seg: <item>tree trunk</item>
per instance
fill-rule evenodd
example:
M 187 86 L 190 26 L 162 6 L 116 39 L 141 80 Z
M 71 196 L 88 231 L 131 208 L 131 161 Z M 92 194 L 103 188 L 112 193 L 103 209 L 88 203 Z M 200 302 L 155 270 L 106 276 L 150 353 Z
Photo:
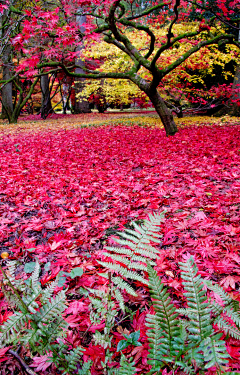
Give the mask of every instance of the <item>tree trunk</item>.
M 2 88 L 2 111 L 1 118 L 9 118 L 12 116 L 13 110 L 12 90 L 12 82 L 8 83 Z M 3 67 L 3 80 L 9 80 L 11 77 L 11 72 L 9 64 L 5 64 Z
M 171 112 L 166 105 L 164 101 L 159 94 L 157 90 L 154 91 L 156 92 L 147 92 L 147 94 L 152 103 L 162 122 L 165 129 L 166 133 L 167 136 L 172 135 L 174 135 L 178 130 L 173 118 L 173 116 Z
M 12 87 L 12 82 L 10 82 L 5 85 L 2 89 L 2 113 L 0 117 L 5 119 L 6 117 L 9 120 L 13 113 L 13 101 L 12 96 L 13 92 Z M 2 79 L 5 80 L 9 80 L 11 77 L 11 47 L 7 42 L 7 44 L 3 50 L 2 55 L 3 70 L 2 71 Z M 1 21 L 0 24 L 3 25 L 6 19 L 6 11 L 4 11 L 0 18 Z M 0 37 L 1 37 L 3 41 L 3 45 L 4 45 L 4 41 L 5 31 L 7 30 L 2 29 L 0 33 Z
M 235 75 L 232 90 L 233 88 L 233 95 L 232 99 L 240 101 L 240 63 L 237 67 Z M 230 111 L 229 115 L 230 114 L 233 116 L 240 116 L 240 106 L 236 103 L 232 103 Z M 235 90 L 237 91 L 238 89 L 238 92 L 234 92 Z
M 48 75 L 45 75 L 41 76 L 41 88 L 42 94 L 41 113 L 41 117 L 42 119 L 46 119 L 49 114 L 53 111 L 50 97 L 49 82 L 49 80 Z
M 88 100 L 84 97 L 81 97 L 77 98 L 76 95 L 81 93 L 83 90 L 85 85 L 85 81 L 87 81 L 83 78 L 76 78 L 75 81 L 75 100 L 74 113 L 89 113 L 91 112 Z M 86 23 L 86 16 L 76 16 L 76 21 L 79 26 L 80 31 L 84 34 L 85 28 L 81 25 L 85 23 Z M 76 60 L 76 64 L 80 67 L 75 69 L 76 74 L 81 74 L 85 71 L 81 68 L 84 67 L 84 62 L 80 57 Z M 79 51 L 84 47 L 77 47 L 77 51 Z M 80 8 L 79 11 L 81 10 Z

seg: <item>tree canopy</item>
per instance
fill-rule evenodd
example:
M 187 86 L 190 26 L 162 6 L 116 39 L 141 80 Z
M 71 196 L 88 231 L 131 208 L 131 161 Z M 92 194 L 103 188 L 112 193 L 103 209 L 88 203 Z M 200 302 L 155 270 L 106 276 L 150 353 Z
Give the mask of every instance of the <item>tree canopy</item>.
M 126 80 L 133 83 L 149 98 L 160 117 L 164 125 L 167 135 L 176 134 L 177 128 L 170 111 L 157 88 L 160 84 L 165 85 L 166 77 L 174 73 L 188 61 L 197 57 L 200 51 L 204 52 L 209 46 L 228 44 L 239 48 L 239 43 L 236 39 L 236 33 L 239 23 L 239 1 L 219 0 L 215 2 L 209 1 L 186 1 L 174 0 L 159 2 L 147 2 L 115 0 L 95 1 L 72 0 L 70 1 L 33 3 L 24 10 L 14 9 L 11 3 L 4 5 L 4 11 L 9 11 L 21 17 L 21 31 L 11 38 L 11 43 L 16 54 L 20 56 L 19 63 L 10 79 L 14 81 L 15 77 L 25 77 L 32 79 L 44 74 L 62 71 L 68 76 L 95 79 L 104 79 L 108 78 Z M 123 65 L 120 69 L 104 69 L 103 61 L 93 56 L 85 56 L 83 44 L 94 43 L 98 45 L 103 41 L 119 50 L 125 57 Z M 191 19 L 195 21 L 194 27 L 182 29 L 180 25 Z M 139 44 L 135 36 L 141 35 L 145 43 L 144 47 Z M 79 24 L 79 17 L 86 17 L 86 22 Z M 78 65 L 79 57 L 85 64 Z M 115 58 L 111 56 L 114 68 Z M 82 69 L 82 73 L 77 72 L 78 67 Z M 162 33 L 156 32 L 158 28 Z

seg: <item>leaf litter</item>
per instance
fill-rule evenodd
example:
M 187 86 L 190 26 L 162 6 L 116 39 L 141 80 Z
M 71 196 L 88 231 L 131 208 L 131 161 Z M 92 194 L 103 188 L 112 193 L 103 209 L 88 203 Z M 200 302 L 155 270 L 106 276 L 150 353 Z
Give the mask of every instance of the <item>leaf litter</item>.
M 97 369 L 105 354 L 91 342 L 91 333 L 102 327 L 89 327 L 88 298 L 78 298 L 77 289 L 81 287 L 99 288 L 105 283 L 105 279 L 98 274 L 100 267 L 97 260 L 109 234 L 123 229 L 134 220 L 141 220 L 147 217 L 148 213 L 166 211 L 166 217 L 161 227 L 163 237 L 159 249 L 160 255 L 155 268 L 164 283 L 170 287 L 176 302 L 182 296 L 182 287 L 177 264 L 192 253 L 203 277 L 219 282 L 239 302 L 240 266 L 240 129 L 236 119 L 227 117 L 218 120 L 211 118 L 183 118 L 179 133 L 168 139 L 155 116 L 120 118 L 95 116 L 95 121 L 89 122 L 85 115 L 81 121 L 68 119 L 20 123 L 16 126 L 1 127 L 0 150 L 0 251 L 10 254 L 9 258 L 19 260 L 26 265 L 19 269 L 19 276 L 26 279 L 36 258 L 43 264 L 41 282 L 44 286 L 61 272 L 61 286 L 69 285 L 69 306 L 65 316 L 70 326 L 69 341 L 73 345 L 76 340 L 86 347 L 85 358 L 92 357 Z M 129 329 L 136 331 L 141 328 L 141 341 L 144 345 L 133 352 L 126 348 L 128 354 L 134 356 L 142 372 L 146 365 L 146 337 L 143 323 L 147 308 L 147 295 L 141 285 L 138 298 L 129 303 L 138 308 L 131 325 L 118 327 L 118 331 L 129 335 Z M 228 339 L 228 352 L 234 352 L 234 359 L 239 362 L 239 341 Z M 10 312 L 2 299 L 1 306 L 1 321 L 5 320 Z M 35 367 L 45 369 L 49 367 L 36 358 L 33 363 Z M 115 345 L 124 338 L 120 332 L 115 334 Z M 83 336 L 87 329 L 90 336 Z

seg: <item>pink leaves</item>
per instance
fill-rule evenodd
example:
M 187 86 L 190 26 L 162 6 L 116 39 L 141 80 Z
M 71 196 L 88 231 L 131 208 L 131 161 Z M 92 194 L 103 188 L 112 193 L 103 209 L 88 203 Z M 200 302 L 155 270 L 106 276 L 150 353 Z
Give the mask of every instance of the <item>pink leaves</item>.
M 44 371 L 49 367 L 51 366 L 51 360 L 50 362 L 49 357 L 51 357 L 51 356 L 50 352 L 48 355 L 42 355 L 38 357 L 34 357 L 33 360 L 33 364 L 30 366 L 35 368 L 35 371 Z
M 222 275 L 238 266 L 233 256 L 235 249 L 239 247 L 239 204 L 240 132 L 237 126 L 187 128 L 181 131 L 172 139 L 163 137 L 162 130 L 120 126 L 59 131 L 53 134 L 49 132 L 9 136 L 0 139 L 1 172 L 0 189 L 2 194 L 0 207 L 1 215 L 0 231 L 2 244 L 13 250 L 17 256 L 23 249 L 34 248 L 40 260 L 54 259 L 59 266 L 70 268 L 80 264 L 78 251 L 89 249 L 98 250 L 105 232 L 110 227 L 121 226 L 133 220 L 145 219 L 147 212 L 167 210 L 166 221 L 162 224 L 163 240 L 162 245 L 169 255 L 169 270 L 187 252 L 195 254 L 201 262 L 201 271 L 211 274 L 217 272 Z M 14 153 L 16 143 L 20 151 L 17 156 L 18 164 Z M 227 247 L 232 257 L 225 260 Z

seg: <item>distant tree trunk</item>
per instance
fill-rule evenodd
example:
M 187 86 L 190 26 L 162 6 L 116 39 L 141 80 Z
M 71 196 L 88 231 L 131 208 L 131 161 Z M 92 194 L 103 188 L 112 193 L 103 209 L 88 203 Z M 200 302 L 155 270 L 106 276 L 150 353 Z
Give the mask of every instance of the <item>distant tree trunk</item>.
M 10 82 L 5 85 L 2 89 L 2 111 L 1 118 L 9 118 L 12 116 L 13 112 L 13 108 L 12 89 L 12 82 Z M 11 73 L 10 64 L 5 60 L 6 61 L 3 67 L 3 80 L 9 80 L 11 77 Z M 12 49 L 8 47 L 4 50 L 6 54 L 10 55 L 9 51 Z
M 238 99 L 239 102 L 240 100 L 240 65 L 238 65 L 236 71 L 233 84 L 233 91 L 238 88 L 238 90 L 237 94 L 235 93 L 233 93 L 233 95 L 232 99 L 234 100 Z M 236 104 L 238 103 L 234 103 L 231 105 L 230 114 L 233 116 L 240 116 L 240 106 Z M 238 87 L 236 86 L 239 85 Z
M 233 83 L 232 90 L 232 98 L 229 99 L 227 108 L 226 106 L 223 107 L 213 115 L 217 116 L 215 117 L 219 117 L 227 114 L 232 116 L 236 116 L 236 117 L 240 116 L 240 106 L 233 102 L 231 101 L 238 99 L 239 102 L 240 100 L 240 64 L 238 64 L 236 70 Z M 240 31 L 239 29 L 238 36 L 238 42 L 240 42 Z M 236 89 L 238 89 L 238 93 L 235 92 Z M 240 24 L 239 22 L 239 26 L 240 28 Z M 238 87 L 236 86 L 239 85 Z
M 75 100 L 74 113 L 89 113 L 91 112 L 90 107 L 88 100 L 84 97 L 77 98 L 76 95 Z M 83 78 L 76 78 L 75 81 L 75 96 L 76 94 L 77 94 L 82 92 L 85 85 L 86 80 Z M 85 29 L 82 25 L 86 22 L 86 16 L 76 16 L 76 21 L 79 26 L 81 32 L 84 33 Z M 85 73 L 83 72 L 85 71 L 81 68 L 84 67 L 84 62 L 80 57 L 76 60 L 76 64 L 80 67 L 76 68 L 75 72 L 79 74 Z M 77 47 L 77 51 L 79 51 L 84 47 Z
M 13 92 L 12 87 L 12 81 L 11 83 L 7 83 L 2 89 L 2 112 L 0 117 L 5 119 L 6 118 L 10 119 L 13 113 L 13 100 L 12 96 Z M 3 48 L 2 58 L 3 66 L 2 75 L 2 79 L 5 80 L 9 80 L 11 77 L 11 47 L 8 43 L 4 49 Z M 1 20 L 0 24 L 3 25 L 6 19 L 5 11 L 0 19 Z M 4 37 L 5 31 L 3 28 L 0 33 L 1 38 L 4 40 Z
M 166 132 L 167 136 L 172 135 L 174 135 L 178 130 L 173 118 L 173 116 L 171 112 L 166 105 L 164 101 L 156 89 L 154 92 L 146 92 L 146 93 L 151 101 L 162 122 Z
M 41 76 L 40 84 L 41 84 L 42 97 L 41 110 L 41 117 L 42 119 L 46 119 L 48 115 L 52 112 L 53 112 L 50 96 L 49 84 L 49 80 L 48 75 L 45 75 Z
M 240 101 L 240 64 L 238 64 L 236 70 L 233 85 L 233 90 L 237 89 L 237 85 L 239 85 L 238 87 L 238 91 L 237 95 L 233 91 L 233 100 L 239 99 L 237 100 Z M 233 103 L 231 107 L 230 114 L 234 116 L 240 116 L 240 106 L 236 104 L 238 103 Z M 240 44 L 240 31 L 239 29 L 238 36 L 238 41 Z M 238 25 L 240 28 L 240 21 Z

